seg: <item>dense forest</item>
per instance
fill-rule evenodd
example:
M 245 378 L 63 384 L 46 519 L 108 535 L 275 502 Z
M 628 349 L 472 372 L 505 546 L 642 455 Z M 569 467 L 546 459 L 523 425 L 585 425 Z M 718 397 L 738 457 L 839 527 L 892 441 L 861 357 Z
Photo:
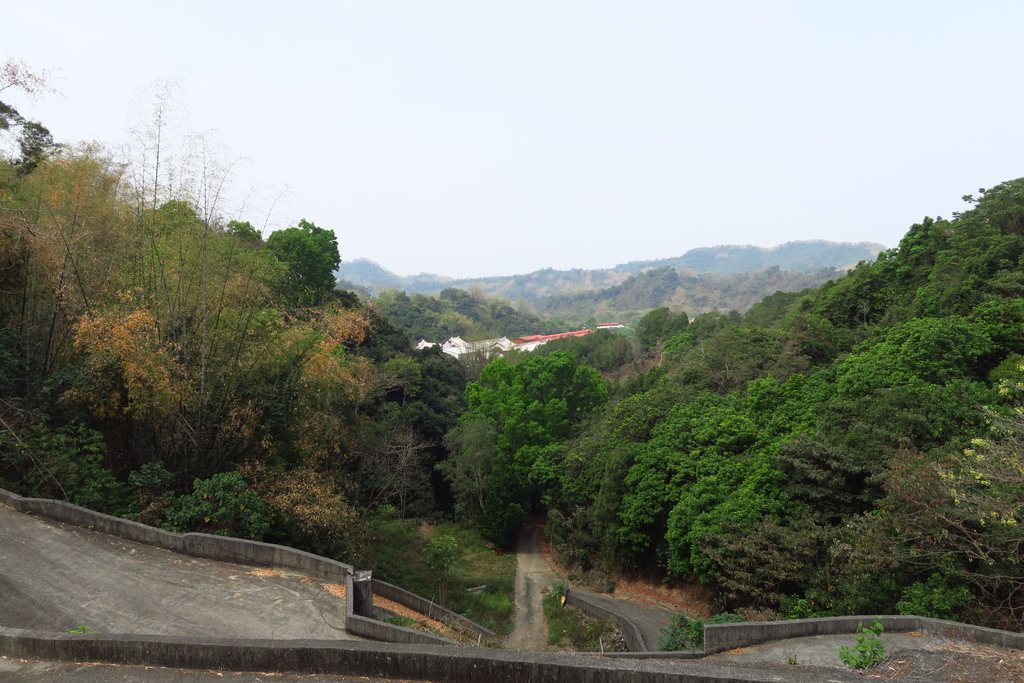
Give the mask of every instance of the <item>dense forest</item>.
M 659 364 L 643 378 L 619 386 L 609 403 L 578 424 L 574 435 L 528 460 L 558 553 L 582 565 L 661 571 L 682 581 L 696 580 L 714 589 L 723 606 L 788 617 L 899 612 L 966 620 L 1019 630 L 1024 617 L 1021 516 L 1024 497 L 1024 463 L 1020 449 L 1024 360 L 1024 178 L 964 197 L 973 206 L 951 220 L 927 219 L 911 228 L 898 247 L 817 289 L 765 298 L 744 316 L 699 315 L 693 323 L 666 309 L 652 312 L 638 324 L 638 339 Z
M 518 309 L 503 299 L 486 297 L 478 289 L 471 292 L 454 287 L 443 290 L 438 297 L 416 294 L 409 295 L 396 289 L 384 292 L 370 302 L 371 306 L 408 334 L 411 344 L 421 339 L 437 342 L 456 336 L 471 340 L 555 333 L 569 331 L 568 324 L 554 319 L 542 320 L 526 306 L 520 305 Z
M 769 618 L 905 612 L 1019 629 L 1024 625 L 1024 465 L 1021 447 L 1024 394 L 1024 178 L 966 196 L 967 209 L 950 220 L 924 219 L 894 248 L 819 287 L 768 296 L 744 314 L 710 311 L 693 317 L 678 307 L 662 306 L 640 317 L 631 336 L 603 332 L 494 360 L 471 382 L 458 362 L 434 350 L 412 351 L 409 335 L 382 310 L 334 287 L 345 239 L 307 219 L 263 238 L 244 216 L 224 216 L 215 203 L 217 182 L 202 173 L 187 182 L 158 164 L 160 134 L 151 135 L 149 153 L 128 162 L 97 146 L 57 145 L 43 126 L 4 105 L 0 135 L 13 142 L 0 170 L 0 486 L 28 495 L 54 497 L 169 528 L 241 535 L 288 544 L 368 566 L 393 520 L 456 520 L 500 546 L 508 544 L 528 513 L 547 513 L 554 549 L 568 566 L 706 585 L 723 607 Z M 452 289 L 444 298 L 483 331 L 512 335 L 532 320 L 527 313 Z M 429 320 L 433 303 L 395 294 L 390 305 L 413 307 Z

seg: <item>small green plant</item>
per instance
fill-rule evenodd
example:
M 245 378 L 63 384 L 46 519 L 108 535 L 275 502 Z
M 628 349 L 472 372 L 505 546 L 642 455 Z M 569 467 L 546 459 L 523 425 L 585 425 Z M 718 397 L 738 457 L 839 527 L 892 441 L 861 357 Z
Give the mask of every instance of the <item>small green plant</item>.
M 80 625 L 70 630 L 69 633 L 74 634 L 95 634 L 99 632 L 88 626 Z
M 400 615 L 396 615 L 382 620 L 385 622 L 394 625 L 407 628 L 413 628 L 416 622 L 412 618 Z
M 746 621 L 743 617 L 729 612 L 725 612 L 712 616 L 706 620 L 690 618 L 681 613 L 675 615 L 669 625 L 662 629 L 658 644 L 658 651 L 682 651 L 687 650 L 696 651 L 702 649 L 704 645 L 704 628 L 705 624 L 738 623 Z
M 841 660 L 845 665 L 858 669 L 865 669 L 873 666 L 883 660 L 886 654 L 886 649 L 883 643 L 878 638 L 884 630 L 880 621 L 876 618 L 869 627 L 864 627 L 863 623 L 859 624 L 858 633 L 863 634 L 857 637 L 857 641 L 854 647 L 843 646 L 838 649 L 838 654 Z
M 799 663 L 796 656 L 790 654 L 787 658 L 787 664 L 793 666 L 795 666 Z
M 787 620 L 794 619 L 803 619 L 834 616 L 832 612 L 822 608 L 817 602 L 812 599 L 789 595 L 785 595 L 781 597 L 779 610 L 783 619 Z

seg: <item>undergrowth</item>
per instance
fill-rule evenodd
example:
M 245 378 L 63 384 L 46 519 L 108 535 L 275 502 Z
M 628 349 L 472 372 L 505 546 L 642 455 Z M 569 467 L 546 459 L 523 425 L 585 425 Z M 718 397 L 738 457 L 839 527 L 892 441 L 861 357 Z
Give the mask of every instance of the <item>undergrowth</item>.
M 596 652 L 607 647 L 615 628 L 612 623 L 605 619 L 583 620 L 576 609 L 563 604 L 563 584 L 556 584 L 552 592 L 541 601 L 549 632 L 548 645 L 556 646 L 580 652 Z
M 440 595 L 437 573 L 427 565 L 426 546 L 431 537 L 439 534 L 456 538 L 458 558 L 449 576 L 445 607 L 468 618 L 500 635 L 506 634 L 512 629 L 514 613 L 514 588 L 516 561 L 514 554 L 498 556 L 491 545 L 484 541 L 477 532 L 447 522 L 432 528 L 418 519 L 401 519 L 385 514 L 369 521 L 365 537 L 354 557 L 346 559 L 361 568 L 372 569 L 374 577 L 438 602 Z

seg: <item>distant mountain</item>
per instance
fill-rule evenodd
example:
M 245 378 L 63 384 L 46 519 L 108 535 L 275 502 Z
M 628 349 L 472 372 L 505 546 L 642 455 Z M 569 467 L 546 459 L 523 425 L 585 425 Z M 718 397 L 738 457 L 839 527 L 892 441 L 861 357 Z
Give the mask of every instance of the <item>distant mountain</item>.
M 724 313 L 734 310 L 743 314 L 767 296 L 780 292 L 790 293 L 817 286 L 844 275 L 844 271 L 831 267 L 799 272 L 782 271 L 777 265 L 767 269 L 724 275 L 706 273 L 696 274 L 687 270 L 679 272 L 670 267 L 650 268 L 637 275 L 631 275 L 621 284 L 599 290 L 583 290 L 543 297 L 531 302 L 529 307 L 543 319 L 555 319 L 578 325 L 590 319 L 632 324 L 652 309 L 666 307 L 676 313 L 686 312 L 689 317 L 712 311 Z
M 873 261 L 881 251 L 887 249 L 884 245 L 866 242 L 854 243 L 841 243 L 822 240 L 788 242 L 771 248 L 765 248 L 747 245 L 737 245 L 696 248 L 679 257 L 647 261 L 636 261 L 616 266 L 613 270 L 624 271 L 634 274 L 650 268 L 670 267 L 678 271 L 689 270 L 696 274 L 730 275 L 766 269 L 776 266 L 781 270 L 791 272 L 808 272 L 823 268 L 849 269 L 861 261 Z
M 376 294 L 386 289 L 397 289 L 412 293 L 435 295 L 447 287 L 467 288 L 473 285 L 481 286 L 488 296 L 533 302 L 546 297 L 606 289 L 624 284 L 627 280 L 651 269 L 669 268 L 687 275 L 710 275 L 725 276 L 776 268 L 785 272 L 807 272 L 831 269 L 846 270 L 861 261 L 872 261 L 885 246 L 869 242 L 843 243 L 820 240 L 789 242 L 769 248 L 746 245 L 728 245 L 693 249 L 678 257 L 625 263 L 609 269 L 576 269 L 559 271 L 549 268 L 522 275 L 461 279 L 426 273 L 412 276 L 400 276 L 367 259 L 360 259 L 343 262 L 337 272 L 338 278 Z

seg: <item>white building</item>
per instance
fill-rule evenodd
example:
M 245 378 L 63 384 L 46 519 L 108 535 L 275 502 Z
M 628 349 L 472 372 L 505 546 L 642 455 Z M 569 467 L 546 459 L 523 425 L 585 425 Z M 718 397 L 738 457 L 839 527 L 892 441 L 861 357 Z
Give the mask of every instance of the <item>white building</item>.
M 505 337 L 472 342 L 467 342 L 459 337 L 453 337 L 440 344 L 443 352 L 456 358 L 471 353 L 478 353 L 489 357 L 496 356 L 515 348 L 515 344 Z M 421 345 L 427 342 L 421 341 Z

